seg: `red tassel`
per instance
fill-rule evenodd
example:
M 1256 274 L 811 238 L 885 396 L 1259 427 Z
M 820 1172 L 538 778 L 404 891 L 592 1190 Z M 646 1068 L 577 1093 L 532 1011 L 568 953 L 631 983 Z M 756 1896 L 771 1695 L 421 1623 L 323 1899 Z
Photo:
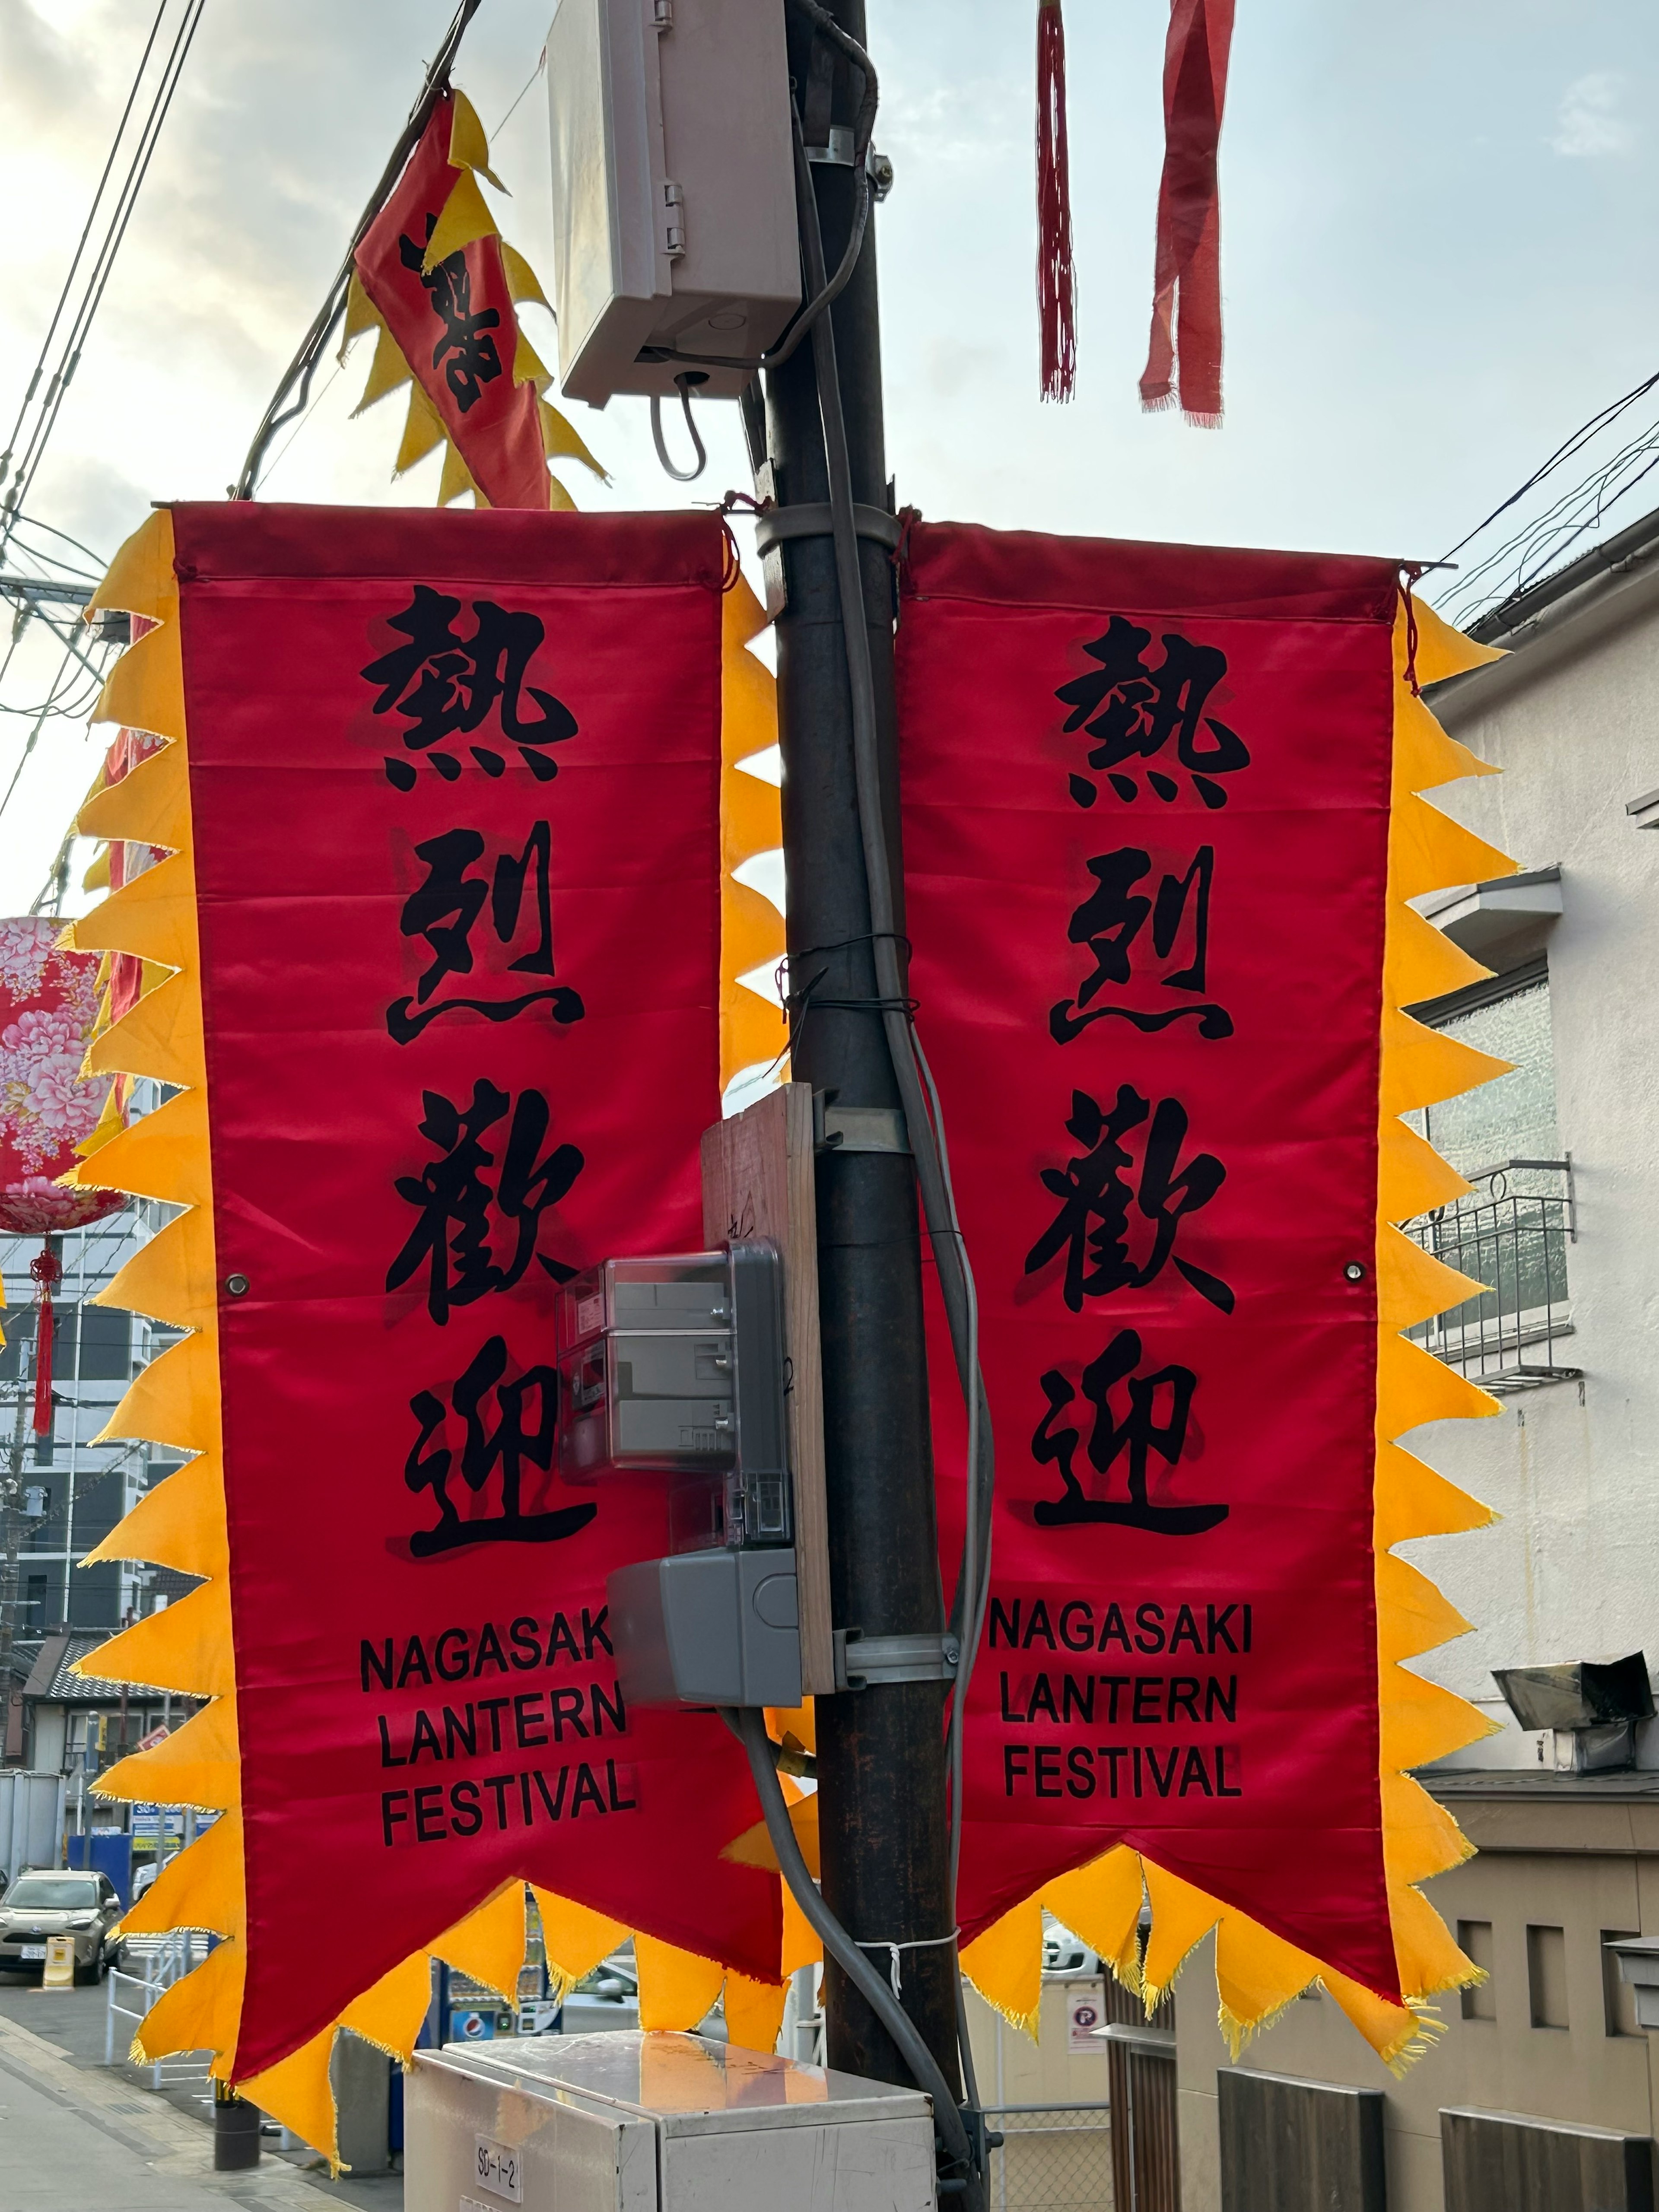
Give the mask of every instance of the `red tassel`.
M 1234 15 L 1234 0 L 1172 0 L 1164 80 L 1166 140 L 1158 205 L 1154 303 L 1148 360 L 1139 386 L 1143 406 L 1150 411 L 1169 406 L 1176 397 L 1188 422 L 1199 427 L 1218 428 L 1222 418 L 1222 340 L 1218 258 L 1218 153 Z
M 30 1272 L 39 1286 L 33 1431 L 39 1436 L 50 1436 L 53 1427 L 52 1370 L 54 1326 L 52 1290 L 61 1279 L 63 1267 L 48 1243 L 30 1263 Z
M 1037 271 L 1041 335 L 1042 398 L 1066 403 L 1073 397 L 1075 380 L 1074 289 L 1066 129 L 1065 39 L 1060 0 L 1039 0 L 1037 23 L 1037 191 L 1039 236 Z

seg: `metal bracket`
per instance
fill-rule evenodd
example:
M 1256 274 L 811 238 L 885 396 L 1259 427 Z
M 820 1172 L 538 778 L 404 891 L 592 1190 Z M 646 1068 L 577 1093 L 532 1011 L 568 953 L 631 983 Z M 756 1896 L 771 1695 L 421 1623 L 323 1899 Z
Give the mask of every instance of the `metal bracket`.
M 763 511 L 756 516 L 757 550 L 763 555 L 785 541 L 833 535 L 831 508 L 827 501 L 802 503 Z M 854 503 L 853 511 L 855 532 L 859 537 L 896 549 L 902 540 L 902 525 L 897 516 L 864 503 Z
M 861 1690 L 873 1684 L 890 1684 L 921 1680 L 954 1680 L 961 1652 L 958 1640 L 948 1632 L 869 1638 L 855 1628 L 832 1632 L 837 1692 Z
M 805 146 L 803 149 L 808 165 L 854 167 L 855 161 L 854 131 L 850 125 L 830 125 L 827 144 Z M 889 197 L 894 180 L 894 166 L 890 157 L 878 153 L 872 144 L 866 148 L 865 164 L 872 198 L 878 203 Z
M 854 158 L 854 131 L 851 125 L 832 125 L 828 127 L 828 143 L 823 145 L 806 145 L 804 149 L 807 162 L 811 165 L 823 165 L 852 167 Z
M 825 1093 L 815 1092 L 813 1099 L 815 1151 L 908 1154 L 910 1151 L 905 1119 L 901 1109 L 840 1106 L 832 1103 Z

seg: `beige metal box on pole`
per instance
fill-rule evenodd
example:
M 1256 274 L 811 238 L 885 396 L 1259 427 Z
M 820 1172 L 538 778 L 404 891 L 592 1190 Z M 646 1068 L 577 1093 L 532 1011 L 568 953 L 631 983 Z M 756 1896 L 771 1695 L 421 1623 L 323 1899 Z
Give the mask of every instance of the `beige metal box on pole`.
M 710 356 L 757 356 L 777 337 L 801 298 L 783 0 L 560 0 L 547 40 L 560 380 L 563 393 L 602 407 L 613 394 L 675 396 L 675 376 L 689 372 L 706 395 L 735 398 L 751 372 L 638 357 L 654 348 Z

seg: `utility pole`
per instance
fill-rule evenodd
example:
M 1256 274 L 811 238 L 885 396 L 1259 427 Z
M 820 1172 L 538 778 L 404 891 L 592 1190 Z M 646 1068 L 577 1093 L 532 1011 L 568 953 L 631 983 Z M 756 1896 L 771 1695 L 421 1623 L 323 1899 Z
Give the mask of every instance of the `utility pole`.
M 817 1158 L 817 1194 L 831 1585 L 836 1623 L 872 1638 L 939 1635 L 942 1620 L 922 1310 L 921 1234 L 913 1159 L 904 1152 L 834 1149 Z M 868 894 L 855 799 L 852 710 L 835 559 L 825 508 L 823 531 L 782 544 L 788 604 L 777 625 L 794 1075 L 848 1107 L 898 1108 L 899 1097 L 878 1008 Z M 944 1685 L 939 1680 L 882 1683 L 818 1701 L 817 1723 L 823 1890 L 830 1907 L 884 1976 L 897 1943 L 904 2004 L 952 2086 L 958 2081 L 948 1883 Z M 888 510 L 873 221 L 854 274 L 831 309 L 856 503 Z M 775 498 L 782 508 L 825 503 L 830 493 L 811 344 L 769 376 L 767 434 Z M 900 884 L 893 695 L 893 581 L 888 546 L 860 540 L 865 617 L 873 657 L 892 876 Z M 855 113 L 847 58 L 790 9 L 790 63 L 808 148 L 836 151 Z M 871 2078 L 908 2081 L 893 2042 L 863 1997 L 831 1962 L 826 1965 L 829 2063 Z M 828 267 L 836 268 L 849 237 L 856 185 L 850 166 L 820 158 L 811 164 Z M 866 42 L 865 0 L 826 0 L 830 13 L 855 40 Z
M 0 1764 L 5 1759 L 13 1692 L 12 1656 L 15 1643 L 19 1579 L 19 1514 L 32 1395 L 23 1378 L 20 1357 L 13 1432 L 3 1486 L 3 1511 L 0 1513 Z

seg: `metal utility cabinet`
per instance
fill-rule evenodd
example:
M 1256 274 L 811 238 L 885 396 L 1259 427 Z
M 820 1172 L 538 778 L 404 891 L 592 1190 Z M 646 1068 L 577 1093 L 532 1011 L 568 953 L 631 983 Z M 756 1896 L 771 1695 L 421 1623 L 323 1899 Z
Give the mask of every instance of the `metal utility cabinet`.
M 418 2057 L 405 2091 L 405 2212 L 935 2212 L 933 2121 L 928 2100 L 919 2093 L 690 2035 L 621 2031 L 587 2036 L 550 2037 L 494 2049 L 454 2045 Z

